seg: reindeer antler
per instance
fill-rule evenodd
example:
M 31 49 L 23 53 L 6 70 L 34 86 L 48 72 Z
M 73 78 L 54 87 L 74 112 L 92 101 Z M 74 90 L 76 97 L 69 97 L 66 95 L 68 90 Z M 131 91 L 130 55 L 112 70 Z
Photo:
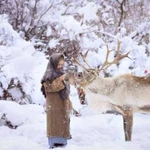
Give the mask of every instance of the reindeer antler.
M 73 61 L 77 64 L 82 68 L 86 70 L 88 69 L 84 67 L 77 59 L 77 57 L 73 57 Z
M 79 53 L 83 60 L 89 68 L 88 69 L 90 69 L 91 69 L 91 68 L 86 59 L 87 55 L 89 50 L 88 49 L 84 55 L 80 52 L 81 53 Z M 87 68 L 82 65 L 77 59 L 77 57 L 73 57 L 74 62 L 84 69 L 87 70 L 87 69 Z
M 117 52 L 116 56 L 113 61 L 109 62 L 108 60 L 109 54 L 114 50 L 109 50 L 108 45 L 107 43 L 107 51 L 106 58 L 103 64 L 99 70 L 98 69 L 99 74 L 101 71 L 106 69 L 112 65 L 117 63 L 121 60 L 126 57 L 130 59 L 132 59 L 128 56 L 130 52 L 130 51 L 127 53 L 123 55 L 120 54 L 120 41 L 118 41 L 118 45 Z
M 86 59 L 87 55 L 89 51 L 88 49 L 84 55 L 81 53 L 80 54 L 83 60 L 89 68 L 90 70 L 91 68 Z
M 130 52 L 130 51 L 127 53 L 123 55 L 120 54 L 120 41 L 118 41 L 118 44 L 116 56 L 113 61 L 109 62 L 111 61 L 108 61 L 109 55 L 113 50 L 109 50 L 108 45 L 107 43 L 107 49 L 106 58 L 103 64 L 100 69 L 96 70 L 98 69 L 92 69 L 88 63 L 86 59 L 88 52 L 88 51 L 83 55 L 81 52 L 80 54 L 83 60 L 89 68 L 87 68 L 83 65 L 77 60 L 77 57 L 75 57 L 73 58 L 75 63 L 77 64 L 85 70 L 92 70 L 96 72 L 96 74 L 99 74 L 101 71 L 106 69 L 112 65 L 117 63 L 124 58 L 126 58 L 126 57 L 130 59 L 132 59 L 128 56 Z

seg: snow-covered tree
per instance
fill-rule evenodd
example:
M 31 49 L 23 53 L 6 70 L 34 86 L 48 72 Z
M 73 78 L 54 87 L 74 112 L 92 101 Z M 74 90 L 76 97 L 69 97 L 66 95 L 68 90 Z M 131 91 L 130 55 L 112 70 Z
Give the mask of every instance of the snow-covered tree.
M 13 30 L 12 26 L 8 23 L 7 16 L 3 15 L 0 18 L 1 22 L 0 27 L 0 75 L 0 99 L 16 101 L 19 103 L 23 104 L 30 103 L 34 103 L 34 98 L 32 97 L 36 91 L 35 90 L 36 84 L 40 84 L 40 80 L 36 83 L 34 72 L 39 70 L 37 69 L 41 69 L 41 73 L 42 75 L 43 71 L 40 67 L 40 64 L 45 62 L 46 62 L 45 55 L 35 50 L 32 43 L 31 42 L 27 42 L 21 38 L 19 34 L 15 31 Z M 39 61 L 43 58 L 42 62 Z M 39 86 L 39 90 L 40 92 L 40 88 Z

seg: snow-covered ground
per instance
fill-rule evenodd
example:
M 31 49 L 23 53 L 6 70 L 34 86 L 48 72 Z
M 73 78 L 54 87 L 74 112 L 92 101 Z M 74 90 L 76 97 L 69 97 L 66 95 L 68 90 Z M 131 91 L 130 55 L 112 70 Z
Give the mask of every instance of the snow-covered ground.
M 122 118 L 120 115 L 108 114 L 95 113 L 88 107 L 80 106 L 77 94 L 74 90 L 70 96 L 72 100 L 74 107 L 81 112 L 82 116 L 78 117 L 71 115 L 71 133 L 73 138 L 68 141 L 68 145 L 63 148 L 58 148 L 56 149 L 77 150 L 111 150 L 149 150 L 150 146 L 150 141 L 149 143 L 150 135 L 150 116 L 147 114 L 135 114 L 134 116 L 133 137 L 131 142 L 124 142 L 124 136 L 122 122 Z M 0 106 L 0 114 L 5 113 L 7 119 L 11 121 L 14 124 L 18 125 L 18 129 L 11 129 L 6 126 L 0 126 L 0 150 L 48 150 L 48 145 L 46 135 L 46 115 L 43 107 L 38 105 L 28 104 L 30 105 L 20 105 L 16 103 L 12 102 L 5 101 L 1 101 Z

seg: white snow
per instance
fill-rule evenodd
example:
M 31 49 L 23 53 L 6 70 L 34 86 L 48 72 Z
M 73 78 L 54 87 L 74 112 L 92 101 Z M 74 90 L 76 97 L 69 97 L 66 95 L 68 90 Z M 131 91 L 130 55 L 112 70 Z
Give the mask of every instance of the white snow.
M 3 90 L 8 88 L 11 79 L 13 78 L 16 84 L 20 82 L 24 91 L 34 104 L 21 105 L 15 102 L 7 101 L 4 99 L 0 101 L 0 150 L 48 150 L 48 143 L 46 135 L 46 114 L 44 109 L 45 105 L 45 100 L 40 90 L 41 84 L 40 82 L 46 68 L 48 61 L 43 53 L 35 50 L 33 44 L 22 39 L 18 33 L 14 31 L 12 27 L 8 22 L 6 15 L 0 15 L 0 98 L 3 94 Z M 122 117 L 119 115 L 95 113 L 89 107 L 82 106 L 79 101 L 76 89 L 72 86 L 70 95 L 74 108 L 82 114 L 80 117 L 76 117 L 71 114 L 71 129 L 72 139 L 68 141 L 68 145 L 64 148 L 59 148 L 57 149 L 76 150 L 144 150 L 150 150 L 150 116 L 147 114 L 134 114 L 134 120 L 132 140 L 131 142 L 125 142 L 124 138 Z M 121 41 L 122 45 L 121 52 L 124 53 L 130 51 L 130 55 L 131 59 L 125 59 L 121 61 L 119 67 L 113 66 L 108 69 L 109 73 L 113 75 L 125 73 L 132 73 L 141 76 L 150 74 L 150 58 L 145 53 L 146 49 L 144 45 L 137 44 L 133 39 L 126 35 L 126 31 L 123 27 L 121 30 L 121 35 L 116 36 L 104 31 L 103 33 L 113 38 L 115 41 L 117 36 Z M 54 9 L 46 14 L 46 16 L 43 21 L 49 20 L 54 23 L 61 22 L 56 27 L 62 38 L 70 37 L 71 41 L 78 34 L 90 30 L 89 26 L 84 22 L 97 21 L 97 17 L 98 6 L 93 2 L 88 2 L 84 7 L 80 7 L 72 13 L 79 13 L 83 17 L 79 23 L 72 15 L 61 16 L 61 11 L 66 8 L 61 9 L 55 5 Z M 90 51 L 87 58 L 92 68 L 95 68 L 103 63 L 105 59 L 106 49 L 105 42 L 95 34 L 90 33 L 80 39 L 84 52 L 88 49 L 97 51 L 98 52 Z M 149 24 L 144 23 L 135 31 L 131 35 L 144 32 L 149 33 Z M 8 90 L 18 101 L 22 101 L 21 96 L 22 96 L 18 88 L 12 88 Z M 54 48 L 60 42 L 56 38 L 49 41 L 49 47 Z M 12 125 L 18 127 L 15 129 L 11 129 L 5 125 L 8 120 Z M 112 42 L 109 46 L 110 49 L 117 49 L 116 43 Z M 50 27 L 46 34 L 51 36 L 52 30 Z M 114 55 L 113 51 L 108 59 L 111 60 Z M 102 17 L 106 18 L 109 16 L 105 12 Z M 49 4 L 49 0 L 45 0 L 43 4 Z M 150 44 L 148 44 L 147 50 L 150 52 Z M 133 70 L 129 70 L 129 66 L 134 68 Z M 41 11 L 45 12 L 42 8 Z M 96 26 L 91 29 L 97 28 Z M 145 69 L 147 72 L 145 75 Z
M 150 119 L 149 115 L 143 114 L 134 114 L 133 137 L 132 142 L 124 142 L 123 125 L 122 118 L 120 115 L 106 114 L 94 113 L 87 107 L 82 107 L 76 103 L 76 108 L 80 109 L 82 116 L 78 117 L 71 115 L 71 133 L 73 138 L 68 141 L 68 145 L 64 148 L 67 150 L 81 150 L 86 149 L 91 150 L 95 149 L 96 150 L 104 150 L 102 149 L 111 150 L 109 149 L 126 150 L 130 149 L 132 150 L 136 149 L 137 150 L 149 150 L 150 142 L 149 144 L 150 132 Z M 48 149 L 46 134 L 46 115 L 42 106 L 36 105 L 19 105 L 14 102 L 4 101 L 0 101 L 0 115 L 4 113 L 7 114 L 7 118 L 14 124 L 18 125 L 18 129 L 11 129 L 5 126 L 0 126 L 1 131 L 0 134 L 0 149 L 3 150 L 21 150 L 19 149 L 28 150 L 36 149 L 39 150 L 44 150 Z M 75 90 L 71 97 L 73 101 L 78 101 L 77 97 Z M 65 149 L 63 148 L 57 148 L 60 149 Z M 76 99 L 72 98 L 76 97 Z

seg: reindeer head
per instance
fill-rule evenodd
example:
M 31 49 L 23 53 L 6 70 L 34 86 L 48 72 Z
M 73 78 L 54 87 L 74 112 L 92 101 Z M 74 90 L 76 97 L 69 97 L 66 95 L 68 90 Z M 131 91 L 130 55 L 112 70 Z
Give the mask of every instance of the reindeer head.
M 75 77 L 76 83 L 79 85 L 84 87 L 85 86 L 89 84 L 95 79 L 96 79 L 96 77 L 100 75 L 98 74 L 102 71 L 104 71 L 113 64 L 116 64 L 117 63 L 124 58 L 127 57 L 129 58 L 129 52 L 123 55 L 120 54 L 120 43 L 118 40 L 118 47 L 116 55 L 113 61 L 108 61 L 108 59 L 109 55 L 112 50 L 109 50 L 108 45 L 107 46 L 107 51 L 106 58 L 103 64 L 100 68 L 96 69 L 92 69 L 88 63 L 86 59 L 86 57 L 88 53 L 88 51 L 83 55 L 81 52 L 80 54 L 83 60 L 89 68 L 88 69 L 81 64 L 77 59 L 78 58 L 74 58 L 74 62 L 80 66 L 83 70 L 83 72 L 78 72 Z
M 76 84 L 77 84 L 83 87 L 91 83 L 97 76 L 96 72 L 94 70 L 87 69 L 87 70 L 82 71 L 84 72 L 78 72 L 75 77 Z
M 65 75 L 64 80 L 72 85 L 76 87 L 78 86 L 82 86 L 83 87 L 90 83 L 91 82 L 95 79 L 97 75 L 96 76 L 95 71 L 88 69 L 90 70 L 85 70 L 82 72 L 76 72 L 72 73 L 68 72 L 70 73 L 67 72 Z

